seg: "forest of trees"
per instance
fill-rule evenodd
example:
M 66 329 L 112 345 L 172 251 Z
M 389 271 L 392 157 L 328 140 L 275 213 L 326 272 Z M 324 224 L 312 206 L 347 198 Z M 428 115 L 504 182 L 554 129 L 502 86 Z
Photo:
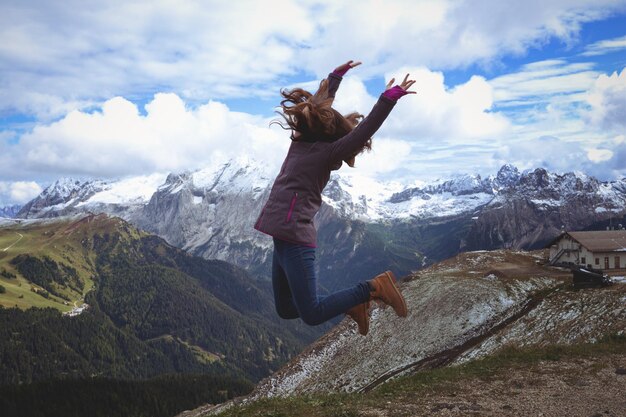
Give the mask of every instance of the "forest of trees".
M 84 296 L 89 308 L 73 318 L 53 308 L 0 308 L 0 408 L 3 416 L 101 415 L 112 416 L 168 416 L 207 402 L 220 402 L 234 395 L 240 395 L 252 388 L 252 384 L 278 368 L 319 333 L 280 321 L 275 314 L 269 286 L 262 287 L 242 270 L 222 261 L 210 261 L 190 255 L 169 245 L 160 238 L 132 233 L 123 224 L 112 231 L 94 233 L 91 239 L 81 237 L 81 252 L 94 260 L 94 288 Z M 82 289 L 84 284 L 74 268 L 43 255 L 23 253 L 10 260 L 20 275 L 54 295 L 65 288 Z M 67 260 L 72 252 L 61 254 Z
M 141 417 L 171 417 L 185 410 L 192 409 L 206 403 L 217 403 L 248 393 L 252 388 L 252 384 L 240 378 L 222 377 L 207 375 L 165 375 L 149 380 L 132 381 L 99 378 L 45 381 L 24 385 L 0 386 L 0 408 L 3 417 Z
M 40 286 L 50 293 L 56 296 L 68 300 L 67 296 L 62 293 L 58 290 L 57 286 L 68 287 L 79 293 L 84 289 L 84 284 L 75 269 L 69 266 L 62 264 L 60 265 L 56 262 L 48 257 L 37 258 L 28 254 L 21 254 L 12 259 L 11 262 L 22 275 L 31 282 Z

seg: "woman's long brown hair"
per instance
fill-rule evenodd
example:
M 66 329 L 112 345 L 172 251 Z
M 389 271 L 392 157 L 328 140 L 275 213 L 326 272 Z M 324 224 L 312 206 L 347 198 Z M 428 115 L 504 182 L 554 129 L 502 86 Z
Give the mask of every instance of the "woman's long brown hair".
M 280 104 L 282 112 L 278 112 L 284 119 L 287 126 L 279 121 L 272 121 L 285 129 L 290 129 L 294 132 L 300 132 L 296 138 L 292 132 L 292 140 L 311 142 L 319 141 L 334 142 L 347 134 L 354 129 L 363 115 L 354 112 L 344 116 L 332 108 L 333 97 L 328 97 L 328 79 L 323 79 L 318 90 L 314 95 L 301 88 L 280 91 L 283 98 Z M 365 145 L 357 154 L 371 149 L 371 137 Z M 350 166 L 354 166 L 354 157 L 345 160 Z

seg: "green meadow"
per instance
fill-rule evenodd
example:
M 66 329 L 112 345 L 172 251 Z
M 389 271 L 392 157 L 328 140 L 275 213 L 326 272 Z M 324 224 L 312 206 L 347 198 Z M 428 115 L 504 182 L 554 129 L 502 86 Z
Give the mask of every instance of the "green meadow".
M 94 287 L 95 263 L 95 253 L 92 247 L 94 233 L 102 232 L 102 228 L 118 228 L 118 222 L 95 222 L 93 215 L 74 222 L 61 221 L 29 222 L 17 223 L 7 226 L 0 227 L 0 286 L 4 287 L 4 291 L 0 291 L 0 306 L 27 309 L 31 307 L 53 307 L 65 313 L 83 302 L 84 296 Z M 55 282 L 50 283 L 49 291 L 25 277 L 19 270 L 14 260 L 18 255 L 26 255 L 40 259 L 46 259 L 54 262 L 61 268 L 74 268 L 81 283 L 82 290 Z

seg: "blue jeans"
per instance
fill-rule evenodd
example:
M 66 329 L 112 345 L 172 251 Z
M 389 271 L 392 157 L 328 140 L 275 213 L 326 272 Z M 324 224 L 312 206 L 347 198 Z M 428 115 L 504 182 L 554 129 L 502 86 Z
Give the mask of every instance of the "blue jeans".
M 317 296 L 317 278 L 315 270 L 315 248 L 291 243 L 274 238 L 274 246 L 272 272 L 272 279 L 276 310 L 279 316 L 284 319 L 292 319 L 300 317 L 307 325 L 318 325 L 348 311 L 352 307 L 368 301 L 370 297 L 370 288 L 366 281 L 349 288 L 339 291 L 324 297 Z

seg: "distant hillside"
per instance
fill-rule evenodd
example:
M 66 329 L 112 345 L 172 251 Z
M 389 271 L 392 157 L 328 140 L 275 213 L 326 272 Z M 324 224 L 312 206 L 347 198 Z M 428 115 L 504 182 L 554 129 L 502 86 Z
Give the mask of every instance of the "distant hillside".
M 52 378 L 82 378 L 92 376 L 119 378 L 147 378 L 166 373 L 196 373 L 241 376 L 254 381 L 268 374 L 301 349 L 304 343 L 312 340 L 316 332 L 295 322 L 286 323 L 276 317 L 269 287 L 253 280 L 241 269 L 222 261 L 211 261 L 192 256 L 157 237 L 139 231 L 122 220 L 104 215 L 90 215 L 69 220 L 23 221 L 9 223 L 0 228 L 0 284 L 4 289 L 0 296 L 0 333 L 0 383 L 26 383 Z M 76 316 L 61 315 L 72 310 Z M 84 303 L 88 304 L 85 309 L 76 309 Z

